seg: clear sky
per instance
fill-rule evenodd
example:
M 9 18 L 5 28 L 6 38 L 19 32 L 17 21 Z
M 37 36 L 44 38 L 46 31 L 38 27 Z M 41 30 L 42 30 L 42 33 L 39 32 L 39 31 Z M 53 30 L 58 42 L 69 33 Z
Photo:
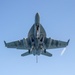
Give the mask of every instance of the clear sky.
M 0 0 L 0 75 L 75 75 L 75 0 Z M 28 50 L 22 51 L 24 50 L 10 49 L 6 48 L 4 45 L 4 40 L 8 42 L 17 40 L 22 39 L 27 36 L 29 30 L 33 24 L 34 23 L 34 19 L 35 15 L 38 11 L 39 15 L 40 13 L 41 23 L 45 29 L 47 34 L 47 37 L 51 37 L 51 38 L 59 40 L 66 41 L 69 39 L 70 39 L 70 42 L 63 56 L 60 55 L 63 48 L 57 49 L 46 50 L 53 54 L 53 57 L 48 57 L 40 55 L 38 58 L 39 58 L 39 62 L 37 64 L 35 60 L 36 59 L 35 56 L 31 55 L 30 56 L 22 57 L 20 55 Z

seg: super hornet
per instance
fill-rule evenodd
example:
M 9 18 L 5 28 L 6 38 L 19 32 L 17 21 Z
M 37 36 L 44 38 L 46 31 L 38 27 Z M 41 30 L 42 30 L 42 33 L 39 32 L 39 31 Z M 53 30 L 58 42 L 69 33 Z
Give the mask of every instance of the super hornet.
M 27 38 L 23 38 L 23 39 L 11 42 L 7 43 L 4 41 L 6 47 L 9 48 L 13 48 L 25 50 L 29 50 L 28 51 L 20 55 L 22 56 L 26 56 L 31 54 L 36 55 L 37 55 L 37 56 L 41 54 L 47 56 L 51 57 L 53 55 L 45 50 L 48 49 L 52 49 L 59 48 L 63 48 L 67 46 L 68 46 L 69 40 L 67 42 L 63 41 L 56 40 L 49 38 L 46 37 L 46 33 L 43 27 L 40 23 L 40 18 L 38 13 L 36 13 L 35 18 L 35 22 L 29 31 L 28 36 Z

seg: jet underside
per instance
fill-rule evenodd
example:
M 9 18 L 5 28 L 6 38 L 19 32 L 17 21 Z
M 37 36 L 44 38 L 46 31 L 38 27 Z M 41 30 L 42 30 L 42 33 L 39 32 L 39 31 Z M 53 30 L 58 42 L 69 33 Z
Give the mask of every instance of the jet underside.
M 15 48 L 25 50 L 29 50 L 21 55 L 22 56 L 26 56 L 31 54 L 36 55 L 40 55 L 40 54 L 51 57 L 53 55 L 45 50 L 48 49 L 52 49 L 59 48 L 63 48 L 67 46 L 69 42 L 69 39 L 67 42 L 58 40 L 56 40 L 49 38 L 46 37 L 46 33 L 43 27 L 40 23 L 40 18 L 38 12 L 35 17 L 35 22 L 29 31 L 28 36 L 29 37 L 25 39 L 24 37 L 22 40 L 20 40 L 7 43 L 4 41 L 6 47 L 9 48 Z

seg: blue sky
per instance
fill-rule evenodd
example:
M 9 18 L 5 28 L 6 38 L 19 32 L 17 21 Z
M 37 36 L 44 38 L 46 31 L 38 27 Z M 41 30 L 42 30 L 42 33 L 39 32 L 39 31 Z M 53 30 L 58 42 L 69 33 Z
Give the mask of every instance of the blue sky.
M 35 0 L 0 0 L 0 75 L 75 75 L 75 0 L 37 0 L 39 1 Z M 63 56 L 60 55 L 60 54 L 63 49 L 55 49 L 47 50 L 53 54 L 53 57 L 48 57 L 40 55 L 38 58 L 39 58 L 39 62 L 37 63 L 36 64 L 35 58 L 36 57 L 32 55 L 25 57 L 21 57 L 20 55 L 26 51 L 14 49 L 9 49 L 5 47 L 3 41 L 6 40 L 8 42 L 18 40 L 28 36 L 27 35 L 29 30 L 33 24 L 34 23 L 34 19 L 35 15 L 38 11 L 39 15 L 40 13 L 41 23 L 45 29 L 47 34 L 47 37 L 51 37 L 51 38 L 59 40 L 66 41 L 69 39 L 70 39 L 70 42 Z

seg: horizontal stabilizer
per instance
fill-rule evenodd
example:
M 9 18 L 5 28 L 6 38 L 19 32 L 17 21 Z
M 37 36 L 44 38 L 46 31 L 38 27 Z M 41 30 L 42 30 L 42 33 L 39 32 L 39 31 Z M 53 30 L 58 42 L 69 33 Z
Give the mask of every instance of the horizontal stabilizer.
M 52 54 L 46 51 L 46 53 L 44 52 L 40 54 L 51 57 L 52 55 Z
M 30 52 L 26 52 L 20 55 L 22 56 L 26 56 L 32 54 L 31 52 L 29 53 Z

